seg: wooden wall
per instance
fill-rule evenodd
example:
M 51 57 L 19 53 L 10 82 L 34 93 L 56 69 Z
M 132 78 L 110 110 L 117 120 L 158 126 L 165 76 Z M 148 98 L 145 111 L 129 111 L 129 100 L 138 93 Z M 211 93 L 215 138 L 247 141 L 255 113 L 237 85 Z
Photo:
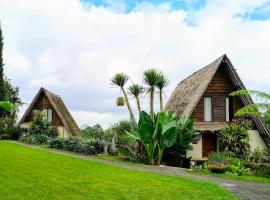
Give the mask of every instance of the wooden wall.
M 32 111 L 35 110 L 52 109 L 52 125 L 55 126 L 63 126 L 63 124 L 60 119 L 56 112 L 53 108 L 47 97 L 46 97 L 44 93 L 42 93 L 39 97 L 35 104 L 34 105 L 32 110 L 30 114 L 26 117 L 24 122 L 31 122 L 33 119 Z
M 209 85 L 204 95 L 196 107 L 191 116 L 191 117 L 196 119 L 198 121 L 204 121 L 204 97 L 212 97 L 212 121 L 218 122 L 222 122 L 226 121 L 226 97 L 228 97 L 231 92 L 235 91 L 226 73 L 221 66 L 220 68 L 215 75 L 213 79 Z M 238 109 L 240 109 L 243 105 L 241 101 L 238 97 L 233 97 L 233 112 L 236 113 Z

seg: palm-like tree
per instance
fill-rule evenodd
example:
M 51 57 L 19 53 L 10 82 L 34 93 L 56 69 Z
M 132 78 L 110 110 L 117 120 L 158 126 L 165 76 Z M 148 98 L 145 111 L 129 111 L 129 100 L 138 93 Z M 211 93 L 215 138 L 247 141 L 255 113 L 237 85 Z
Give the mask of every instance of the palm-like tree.
M 169 82 L 168 78 L 161 72 L 159 72 L 158 76 L 158 80 L 156 84 L 156 86 L 159 90 L 160 106 L 160 112 L 163 112 L 163 89 L 168 86 Z
M 251 90 L 239 90 L 234 92 L 233 92 L 229 95 L 232 96 L 242 96 L 240 95 L 246 96 L 250 98 L 253 96 L 260 101 L 260 103 L 256 103 L 250 104 L 244 107 L 237 111 L 236 116 L 240 116 L 238 117 L 249 115 L 260 115 L 269 110 L 270 110 L 270 94 L 263 92 Z
M 143 74 L 143 80 L 144 84 L 145 84 L 150 87 L 149 88 L 147 92 L 150 93 L 150 115 L 153 119 L 154 115 L 154 97 L 155 87 L 158 81 L 159 72 L 157 70 L 153 69 L 148 69 L 150 70 L 146 70 Z
M 143 86 L 142 86 L 138 84 L 131 84 L 133 85 L 129 86 L 128 91 L 129 95 L 131 95 L 136 99 L 139 115 L 141 112 L 140 97 L 140 96 L 144 91 L 144 90 Z
M 126 104 L 130 114 L 131 119 L 134 120 L 135 120 L 133 112 L 131 107 L 129 101 L 127 94 L 124 87 L 127 82 L 129 79 L 129 77 L 124 73 L 117 73 L 111 80 L 111 84 L 115 86 L 120 87 L 121 91 L 123 92 Z

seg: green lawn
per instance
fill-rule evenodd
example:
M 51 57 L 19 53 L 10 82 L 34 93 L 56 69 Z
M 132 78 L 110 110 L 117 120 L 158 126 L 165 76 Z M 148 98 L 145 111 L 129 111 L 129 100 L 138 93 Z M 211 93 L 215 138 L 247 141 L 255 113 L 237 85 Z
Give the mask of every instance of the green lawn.
M 270 183 L 270 178 L 260 177 L 259 177 L 248 175 L 239 176 L 230 174 L 219 174 L 203 172 L 191 171 L 190 172 L 191 174 L 204 175 L 223 178 L 230 179 L 232 179 L 246 181 L 252 182 L 265 183 Z
M 7 200 L 44 200 L 55 200 L 64 199 L 62 200 L 97 199 L 121 199 L 125 200 L 130 199 L 145 199 L 149 200 L 154 199 L 175 199 L 179 200 L 200 199 L 231 199 L 236 199 L 233 195 L 221 188 L 213 184 L 176 177 L 154 174 L 126 169 L 79 159 L 25 147 L 4 141 L 0 141 L 0 199 Z

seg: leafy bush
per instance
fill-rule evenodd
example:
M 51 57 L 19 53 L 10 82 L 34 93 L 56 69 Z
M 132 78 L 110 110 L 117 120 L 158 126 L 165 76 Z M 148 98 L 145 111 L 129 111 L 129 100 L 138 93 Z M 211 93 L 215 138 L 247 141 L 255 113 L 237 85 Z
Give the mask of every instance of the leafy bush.
M 47 120 L 39 119 L 37 119 L 32 122 L 32 123 L 27 134 L 32 135 L 47 135 L 49 137 L 54 138 L 58 136 L 58 130 L 54 127 L 49 124 Z
M 259 176 L 267 177 L 270 178 L 270 150 L 255 149 L 252 153 L 250 157 L 248 157 L 245 161 L 245 165 L 249 168 L 250 168 L 254 175 Z
M 23 135 L 20 139 L 20 141 L 31 144 L 46 144 L 50 138 L 49 136 L 42 134 L 33 135 L 25 134 L 27 135 Z
M 99 141 L 94 139 L 88 138 L 75 137 L 73 136 L 74 137 L 62 138 L 56 138 L 49 140 L 49 142 L 48 143 L 50 148 L 54 148 L 61 149 L 74 152 L 82 153 L 88 155 L 97 153 L 101 153 L 103 150 L 103 143 Z
M 222 173 L 222 170 L 224 174 L 224 172 L 239 175 L 244 175 L 247 171 L 242 163 L 240 159 L 239 159 L 231 152 L 214 152 L 209 155 L 209 160 L 207 161 L 208 167 L 208 169 L 212 172 L 219 169 L 220 167 L 219 173 Z M 222 169 L 224 165 L 224 171 Z M 213 170 L 211 169 L 214 168 Z
M 65 139 L 63 138 L 53 138 L 55 139 L 50 139 L 48 142 L 49 147 L 51 148 L 60 149 L 64 149 L 64 143 Z
M 227 151 L 234 152 L 237 157 L 242 158 L 246 157 L 250 152 L 249 136 L 248 131 L 246 128 L 247 127 L 241 127 L 243 126 L 233 123 L 222 129 L 219 135 L 220 140 L 226 148 Z

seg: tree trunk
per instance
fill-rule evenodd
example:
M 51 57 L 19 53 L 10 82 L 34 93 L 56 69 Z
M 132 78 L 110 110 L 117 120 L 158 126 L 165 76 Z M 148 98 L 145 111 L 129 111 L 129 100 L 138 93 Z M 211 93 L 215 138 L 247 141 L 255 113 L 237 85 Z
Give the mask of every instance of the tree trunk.
M 163 112 L 163 92 L 161 88 L 159 92 L 160 102 L 160 112 Z
M 117 133 L 114 133 L 111 143 L 111 151 L 113 155 L 116 155 L 117 154 L 116 141 L 116 137 Z
M 154 86 L 151 87 L 150 96 L 150 115 L 153 119 L 154 117 L 154 94 L 155 90 Z
M 139 114 L 140 116 L 141 110 L 140 100 L 139 97 L 136 97 L 136 100 Z
M 124 88 L 121 88 L 122 92 L 123 92 L 126 103 L 128 109 L 130 114 L 130 118 L 135 121 L 135 119 L 132 109 L 130 105 L 129 100 L 125 91 Z

